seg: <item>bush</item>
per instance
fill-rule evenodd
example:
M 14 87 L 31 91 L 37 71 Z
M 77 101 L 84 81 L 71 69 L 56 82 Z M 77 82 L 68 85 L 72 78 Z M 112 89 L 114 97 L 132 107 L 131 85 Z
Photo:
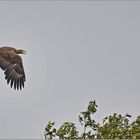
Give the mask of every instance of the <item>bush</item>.
M 47 126 L 45 127 L 45 131 L 44 133 L 45 139 L 140 139 L 140 116 L 137 117 L 135 121 L 131 122 L 130 121 L 131 115 L 127 114 L 123 116 L 123 115 L 115 113 L 112 115 L 108 116 L 104 118 L 101 124 L 96 122 L 93 118 L 93 115 L 96 113 L 98 105 L 97 105 L 95 99 L 94 101 L 90 101 L 87 107 L 86 111 L 80 113 L 79 117 L 79 121 L 82 127 L 83 127 L 83 131 L 81 134 L 77 129 L 77 128 L 74 123 L 70 122 L 66 122 L 61 125 L 57 130 L 55 127 L 55 122 L 48 122 Z

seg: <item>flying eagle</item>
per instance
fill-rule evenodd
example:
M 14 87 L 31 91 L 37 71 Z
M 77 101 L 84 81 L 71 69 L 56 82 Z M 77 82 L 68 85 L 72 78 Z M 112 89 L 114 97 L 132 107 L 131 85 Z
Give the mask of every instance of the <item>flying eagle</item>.
M 5 79 L 7 80 L 7 84 L 10 84 L 11 88 L 14 87 L 15 90 L 18 90 L 24 88 L 24 83 L 26 79 L 25 76 L 22 60 L 20 55 L 17 54 L 24 54 L 27 52 L 21 49 L 16 49 L 12 47 L 6 46 L 0 48 L 0 67 L 3 71 L 4 69 Z

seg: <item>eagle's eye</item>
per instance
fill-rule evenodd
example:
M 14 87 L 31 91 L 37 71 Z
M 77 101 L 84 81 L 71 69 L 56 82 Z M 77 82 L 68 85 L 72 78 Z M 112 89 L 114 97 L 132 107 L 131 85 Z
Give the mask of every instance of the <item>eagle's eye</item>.
M 13 53 L 10 53 L 10 57 L 13 58 L 14 57 Z

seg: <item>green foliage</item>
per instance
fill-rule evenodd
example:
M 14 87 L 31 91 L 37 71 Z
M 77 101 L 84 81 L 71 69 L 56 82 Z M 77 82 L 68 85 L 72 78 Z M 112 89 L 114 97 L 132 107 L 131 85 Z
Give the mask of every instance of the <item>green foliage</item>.
M 111 116 L 109 116 L 103 119 L 103 121 L 102 125 L 99 125 L 98 128 L 99 135 L 102 140 L 102 138 L 107 139 L 116 139 L 114 138 L 121 139 L 127 139 L 131 138 L 130 128 L 129 119 L 131 116 L 127 114 L 124 116 L 123 116 L 119 114 L 119 115 L 115 113 Z
M 96 138 L 96 134 L 97 136 L 96 132 L 98 124 L 97 125 L 94 119 L 92 119 L 91 115 L 92 115 L 97 111 L 97 107 L 98 107 L 95 101 L 90 101 L 86 111 L 80 113 L 79 117 L 79 121 L 83 127 L 84 131 L 83 129 L 83 132 L 79 138 L 88 139 L 92 139 Z
M 136 120 L 132 122 L 131 126 L 130 127 L 131 131 L 131 135 L 133 139 L 140 139 L 140 116 L 137 116 Z
M 79 121 L 81 125 L 83 128 L 83 132 L 80 133 L 74 123 L 70 122 L 66 122 L 64 123 L 57 129 L 54 127 L 55 123 L 53 122 L 48 122 L 48 123 L 45 129 L 45 134 L 44 132 L 45 139 L 140 139 L 140 116 L 137 117 L 135 121 L 131 122 L 130 121 L 131 115 L 128 114 L 124 115 L 119 114 L 115 113 L 112 115 L 108 116 L 104 118 L 102 123 L 101 124 L 96 122 L 93 118 L 93 117 L 97 110 L 97 106 L 98 107 L 95 100 L 94 101 L 90 101 L 87 107 L 86 111 L 80 113 L 79 117 Z
M 56 135 L 61 139 L 76 139 L 78 137 L 78 133 L 77 128 L 76 128 L 74 123 L 69 122 L 65 122 L 57 131 Z
M 56 122 L 51 122 L 49 121 L 45 129 L 44 135 L 47 140 L 47 138 L 51 139 L 56 136 L 56 128 L 53 128 L 55 123 Z

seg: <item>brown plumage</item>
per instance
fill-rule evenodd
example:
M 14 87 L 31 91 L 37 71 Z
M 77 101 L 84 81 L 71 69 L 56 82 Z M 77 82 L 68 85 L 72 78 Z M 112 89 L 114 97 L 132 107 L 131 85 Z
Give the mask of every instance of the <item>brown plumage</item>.
M 20 49 L 16 49 L 12 47 L 5 46 L 0 48 L 0 68 L 6 72 L 4 72 L 5 76 L 6 81 L 7 79 L 7 84 L 10 84 L 11 88 L 14 87 L 15 91 L 16 90 L 24 88 L 24 83 L 26 79 L 25 76 L 22 60 L 20 56 L 17 54 L 24 54 L 27 52 L 25 51 Z

